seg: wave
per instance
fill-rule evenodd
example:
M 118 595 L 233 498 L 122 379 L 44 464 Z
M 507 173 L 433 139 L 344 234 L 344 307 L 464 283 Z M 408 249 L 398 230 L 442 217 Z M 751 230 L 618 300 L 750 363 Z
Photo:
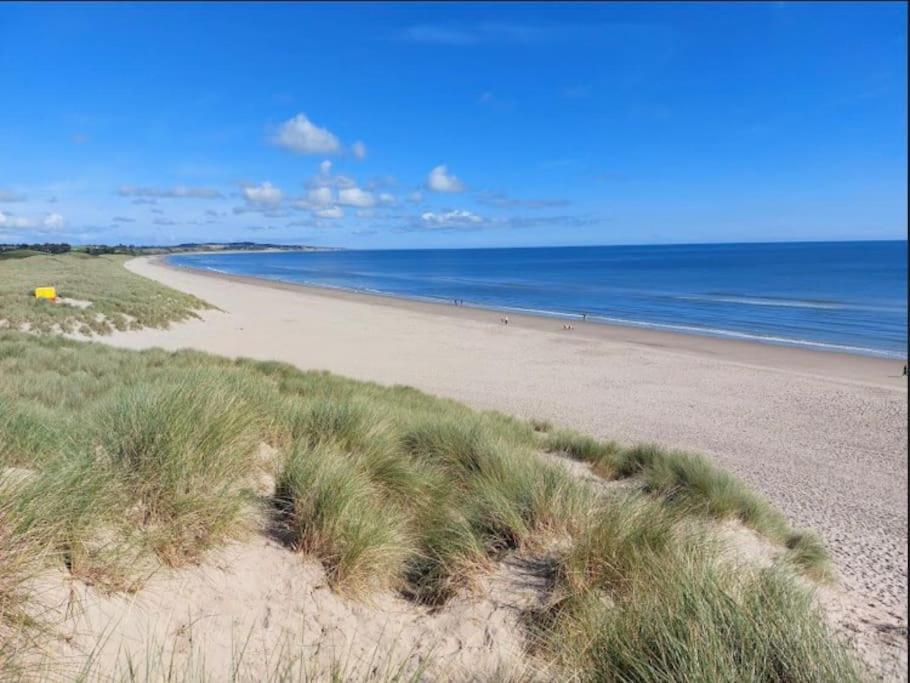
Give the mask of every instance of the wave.
M 718 295 L 669 295 L 675 299 L 689 301 L 699 301 L 715 303 L 725 303 L 746 305 L 825 310 L 849 310 L 887 312 L 899 312 L 903 309 L 896 307 L 862 305 L 836 301 L 801 299 L 791 299 L 780 297 L 716 294 Z
M 863 354 L 887 358 L 901 359 L 905 356 L 902 353 L 873 348 L 851 345 L 839 344 L 771 335 L 766 335 L 715 328 L 711 328 L 689 325 L 649 322 L 602 316 L 588 316 L 589 319 L 601 320 L 608 323 L 681 332 L 747 340 L 781 345 L 813 348 L 823 350 Z

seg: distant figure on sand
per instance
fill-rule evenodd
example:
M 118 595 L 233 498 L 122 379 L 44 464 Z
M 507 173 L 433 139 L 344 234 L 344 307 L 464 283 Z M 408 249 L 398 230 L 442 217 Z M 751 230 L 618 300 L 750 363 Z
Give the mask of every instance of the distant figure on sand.
M 503 316 L 505 317 L 501 317 L 500 320 L 501 324 L 507 325 L 509 324 L 509 320 L 507 316 Z
M 908 366 L 905 364 L 903 368 L 902 376 L 908 376 Z
M 586 321 L 586 313 L 582 313 L 581 316 L 583 321 Z

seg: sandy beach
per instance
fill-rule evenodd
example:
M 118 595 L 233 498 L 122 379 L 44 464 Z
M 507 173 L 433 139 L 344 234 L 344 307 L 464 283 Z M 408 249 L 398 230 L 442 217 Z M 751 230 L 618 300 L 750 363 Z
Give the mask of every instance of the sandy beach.
M 159 259 L 139 258 L 127 264 L 130 270 L 206 300 L 221 310 L 204 312 L 201 320 L 175 325 L 171 329 L 118 333 L 104 341 L 127 348 L 194 348 L 225 355 L 282 360 L 306 369 L 322 369 L 363 380 L 408 385 L 479 408 L 550 420 L 557 424 L 623 442 L 648 442 L 705 453 L 765 494 L 798 526 L 815 528 L 829 544 L 844 587 L 862 596 L 864 622 L 871 630 L 907 639 L 907 380 L 900 376 L 903 362 L 576 322 L 572 331 L 562 330 L 563 320 L 511 315 L 505 326 L 496 312 L 310 288 L 186 270 L 164 265 Z

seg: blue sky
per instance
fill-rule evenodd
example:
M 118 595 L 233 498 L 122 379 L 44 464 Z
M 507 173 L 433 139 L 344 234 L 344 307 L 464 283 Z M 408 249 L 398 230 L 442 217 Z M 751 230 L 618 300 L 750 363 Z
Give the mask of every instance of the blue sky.
M 768 3 L 753 4 L 367 4 L 0 4 L 0 240 L 156 243 L 239 240 L 309 243 L 357 248 L 505 246 L 905 238 L 907 227 L 907 6 L 903 3 Z

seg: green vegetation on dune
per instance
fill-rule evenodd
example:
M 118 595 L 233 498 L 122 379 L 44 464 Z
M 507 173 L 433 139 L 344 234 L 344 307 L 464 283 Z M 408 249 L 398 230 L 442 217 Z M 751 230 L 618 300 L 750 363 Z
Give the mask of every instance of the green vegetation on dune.
M 767 519 L 786 525 L 764 503 L 757 507 L 746 488 L 701 462 L 646 449 L 625 449 L 439 399 L 405 387 L 384 387 L 270 362 L 227 359 L 197 352 L 127 351 L 96 344 L 7 331 L 0 336 L 0 677 L 14 666 L 14 654 L 35 626 L 29 619 L 28 579 L 47 565 L 66 569 L 75 577 L 114 589 L 137 589 L 149 566 L 199 561 L 207 550 L 260 526 L 321 561 L 333 588 L 355 596 L 392 588 L 420 603 L 442 605 L 459 591 L 470 590 L 503 554 L 516 550 L 542 558 L 553 568 L 546 603 L 526 616 L 536 655 L 581 680 L 727 680 L 805 681 L 856 680 L 860 675 L 850 655 L 829 631 L 802 579 L 797 581 L 789 563 L 761 570 L 723 560 L 713 518 L 734 515 L 761 528 Z M 597 463 L 604 474 L 639 477 L 646 491 L 604 495 L 538 455 L 543 447 Z M 805 566 L 813 566 L 820 547 L 812 536 L 784 538 Z
M 787 548 L 786 559 L 813 578 L 826 580 L 831 574 L 829 555 L 820 539 L 813 532 L 792 530 L 785 517 L 766 500 L 733 475 L 716 467 L 703 455 L 665 450 L 653 445 L 640 445 L 624 448 L 613 442 L 601 442 L 582 434 L 564 430 L 547 434 L 543 446 L 548 452 L 561 453 L 590 464 L 594 472 L 608 479 L 636 478 L 644 491 L 684 514 L 699 515 L 719 520 L 735 519 Z
M 82 253 L 72 253 L 53 255 L 19 253 L 19 258 L 10 257 L 17 252 L 4 252 L 0 265 L 0 326 L 16 329 L 26 326 L 30 331 L 45 333 L 54 331 L 105 334 L 114 330 L 137 329 L 144 327 L 166 327 L 169 323 L 196 317 L 199 310 L 210 308 L 208 304 L 192 296 L 163 286 L 126 270 L 122 264 L 131 257 L 118 255 L 92 256 Z M 35 299 L 34 289 L 41 286 L 55 286 L 59 297 L 89 304 L 71 305 Z

